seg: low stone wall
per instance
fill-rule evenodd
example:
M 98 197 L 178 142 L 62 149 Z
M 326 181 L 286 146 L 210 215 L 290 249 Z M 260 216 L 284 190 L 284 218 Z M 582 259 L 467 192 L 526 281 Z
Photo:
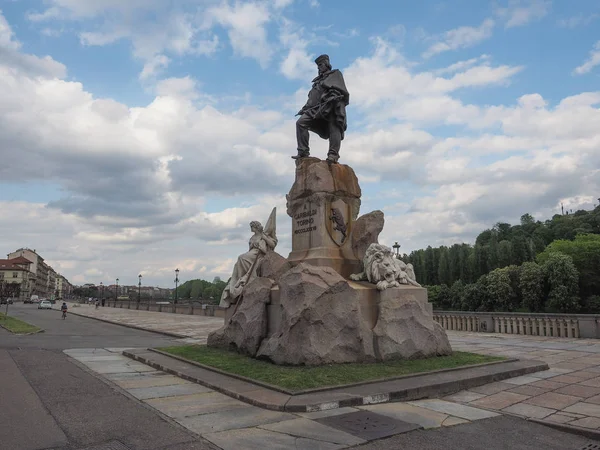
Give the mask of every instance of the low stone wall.
M 600 338 L 600 315 L 576 314 L 513 313 L 494 312 L 433 311 L 434 319 L 447 330 L 481 332 L 507 334 L 527 335 L 553 337 L 586 338 Z
M 105 302 L 105 307 L 121 308 L 126 309 L 150 311 L 168 313 L 208 316 L 220 317 L 224 318 L 225 316 L 226 309 L 215 305 L 183 304 L 178 304 L 176 305 L 165 302 L 159 302 L 153 303 L 145 302 L 127 301 L 111 300 Z

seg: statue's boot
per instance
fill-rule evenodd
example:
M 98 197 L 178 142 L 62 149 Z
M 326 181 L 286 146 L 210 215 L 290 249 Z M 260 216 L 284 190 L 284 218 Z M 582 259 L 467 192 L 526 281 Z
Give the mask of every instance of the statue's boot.
M 298 154 L 294 156 L 291 156 L 291 158 L 297 160 L 302 158 L 309 157 L 310 155 L 310 153 L 306 151 L 298 151 Z
M 326 160 L 328 163 L 333 164 L 337 164 L 339 159 L 339 154 L 337 153 L 329 152 L 327 157 Z

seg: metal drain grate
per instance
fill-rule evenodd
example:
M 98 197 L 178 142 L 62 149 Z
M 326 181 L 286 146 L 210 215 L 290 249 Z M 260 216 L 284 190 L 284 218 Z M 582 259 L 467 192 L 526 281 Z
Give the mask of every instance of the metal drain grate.
M 422 428 L 422 426 L 406 422 L 368 411 L 359 411 L 350 413 L 316 419 L 316 421 L 328 426 L 336 428 L 366 440 L 378 439 Z
M 112 440 L 107 442 L 80 449 L 81 450 L 132 450 L 131 448 L 126 446 L 118 440 Z
M 600 450 L 600 444 L 593 443 L 589 443 L 579 449 L 580 450 Z

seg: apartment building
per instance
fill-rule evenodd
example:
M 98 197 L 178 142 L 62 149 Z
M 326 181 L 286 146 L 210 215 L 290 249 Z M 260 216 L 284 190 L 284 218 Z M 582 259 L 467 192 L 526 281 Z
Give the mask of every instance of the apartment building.
M 47 264 L 41 256 L 37 253 L 35 249 L 21 248 L 7 255 L 8 260 L 13 260 L 16 258 L 22 258 L 30 262 L 28 279 L 29 283 L 28 296 L 37 295 L 41 298 L 56 298 L 58 291 L 58 298 L 62 298 L 61 292 L 64 291 L 63 286 L 67 286 L 69 293 L 72 291 L 72 287 L 63 276 L 64 281 L 59 280 L 61 276 L 51 267 Z
M 0 280 L 9 283 L 15 283 L 20 285 L 18 300 L 23 300 L 30 297 L 31 293 L 31 289 L 35 279 L 30 269 L 32 262 L 22 257 L 18 257 L 11 259 L 0 259 Z
M 73 286 L 63 275 L 57 274 L 56 281 L 56 292 L 58 295 L 57 299 L 66 299 L 72 297 Z

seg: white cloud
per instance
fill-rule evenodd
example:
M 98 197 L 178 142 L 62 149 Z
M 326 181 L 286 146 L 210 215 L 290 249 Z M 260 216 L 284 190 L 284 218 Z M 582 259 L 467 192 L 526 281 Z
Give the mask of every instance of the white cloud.
M 283 47 L 287 49 L 287 54 L 280 64 L 280 70 L 283 75 L 290 79 L 299 79 L 306 80 L 315 75 L 315 70 L 314 55 L 308 53 L 307 48 L 310 42 L 303 37 L 304 29 L 297 27 L 291 21 L 283 19 L 283 24 L 280 29 L 280 41 Z
M 573 72 L 577 75 L 582 75 L 588 73 L 597 66 L 600 65 L 600 41 L 597 41 L 594 46 L 589 55 L 588 59 L 581 65 L 575 68 Z
M 208 21 L 214 21 L 227 28 L 230 42 L 234 52 L 240 56 L 254 58 L 265 68 L 270 60 L 273 52 L 267 40 L 267 32 L 265 26 L 271 19 L 270 13 L 267 7 L 261 3 L 253 2 L 248 3 L 235 3 L 234 6 L 224 3 L 217 7 L 210 8 L 207 13 Z
M 456 62 L 445 68 L 439 69 L 434 72 L 437 75 L 442 75 L 446 74 L 453 73 L 466 69 L 475 65 L 479 63 L 486 63 L 490 61 L 490 56 L 485 54 L 481 55 L 481 56 L 467 60 L 461 61 Z
M 66 76 L 66 67 L 49 56 L 42 57 L 26 54 L 20 52 L 21 42 L 17 40 L 15 35 L 11 27 L 0 10 L 0 69 L 5 71 L 13 69 L 17 69 L 31 76 L 37 76 L 63 78 Z
M 47 10 L 28 14 L 29 20 L 35 23 L 49 23 L 53 25 L 66 21 L 75 21 L 81 24 L 83 29 L 79 35 L 82 45 L 107 45 L 122 39 L 129 39 L 132 43 L 134 57 L 142 61 L 144 65 L 140 78 L 145 79 L 154 75 L 157 69 L 165 69 L 173 58 L 188 55 L 213 55 L 219 48 L 221 43 L 218 36 L 211 29 L 218 24 L 227 28 L 232 47 L 237 55 L 256 59 L 263 65 L 270 59 L 272 51 L 268 45 L 265 25 L 270 19 L 269 8 L 263 2 L 236 3 L 232 6 L 211 0 L 200 3 L 194 0 L 184 0 L 175 4 L 158 0 L 134 0 L 128 1 L 106 0 L 49 0 Z M 279 10 L 292 2 L 288 0 L 275 0 L 271 7 Z M 45 34 L 53 33 L 51 26 L 45 26 Z
M 250 95 L 223 109 L 221 99 L 208 96 L 192 77 L 167 78 L 154 85 L 155 98 L 145 106 L 133 107 L 112 98 L 98 98 L 83 84 L 64 79 L 65 68 L 56 61 L 23 54 L 12 47 L 13 60 L 0 59 L 0 135 L 2 161 L 0 178 L 4 184 L 44 180 L 55 188 L 55 199 L 45 204 L 22 202 L 0 202 L 4 214 L 0 222 L 0 247 L 11 251 L 16 242 L 37 249 L 51 264 L 74 280 L 97 282 L 118 277 L 125 282 L 143 272 L 145 283 L 168 285 L 177 266 L 186 270 L 184 278 L 228 276 L 235 257 L 247 248 L 249 220 L 265 220 L 274 204 L 278 206 L 279 253 L 289 252 L 289 220 L 285 213 L 285 193 L 293 182 L 294 166 L 289 156 L 295 151 L 294 108 L 305 101 L 306 88 L 271 101 L 279 106 L 267 109 Z M 362 213 L 381 208 L 387 213 L 382 243 L 402 239 L 403 250 L 472 239 L 476 233 L 500 220 L 516 220 L 524 211 L 548 217 L 563 199 L 575 208 L 600 189 L 600 108 L 600 92 L 584 92 L 555 101 L 532 90 L 500 104 L 470 103 L 462 95 L 476 96 L 478 90 L 503 87 L 519 74 L 523 67 L 498 63 L 485 56 L 455 63 L 438 70 L 424 70 L 406 61 L 399 51 L 383 39 L 375 39 L 373 52 L 354 59 L 343 71 L 351 93 L 349 129 L 341 149 L 342 161 L 356 168 L 364 192 Z M 311 142 L 313 155 L 324 157 L 327 143 L 313 136 Z M 293 47 L 293 32 L 309 43 L 311 36 L 292 28 L 281 44 Z M 27 57 L 36 62 L 35 70 L 18 62 Z M 11 29 L 5 27 L 2 36 L 10 36 L 7 42 L 16 42 Z M 173 44 L 164 56 L 173 58 L 179 46 Z M 450 132 L 439 131 L 438 125 L 452 125 Z M 77 14 L 93 14 L 91 5 Z
M 495 67 L 489 65 L 486 59 L 482 59 L 479 65 L 467 64 L 462 72 L 453 67 L 450 77 L 436 76 L 436 72 L 418 72 L 405 61 L 396 49 L 383 40 L 377 40 L 373 55 L 355 60 L 345 71 L 347 84 L 353 86 L 351 99 L 353 103 L 368 113 L 372 120 L 383 120 L 400 119 L 420 122 L 422 121 L 454 123 L 470 122 L 480 117 L 480 109 L 472 105 L 464 105 L 458 100 L 449 96 L 452 92 L 465 88 L 507 84 L 515 74 L 520 72 L 523 68 L 503 65 Z
M 549 0 L 509 0 L 507 6 L 496 8 L 495 12 L 498 17 L 505 21 L 505 28 L 510 28 L 525 25 L 535 20 L 539 20 L 548 14 L 551 8 L 552 2 Z
M 0 47 L 7 49 L 16 50 L 20 48 L 21 44 L 15 38 L 14 32 L 6 20 L 1 9 L 0 11 Z
M 429 47 L 422 55 L 426 59 L 437 54 L 448 51 L 471 47 L 491 37 L 495 23 L 493 19 L 485 19 L 479 27 L 475 27 L 465 26 L 450 30 L 445 33 L 439 41 Z
M 170 64 L 170 60 L 166 55 L 154 55 L 154 56 L 144 64 L 142 71 L 139 76 L 140 80 L 145 80 L 151 77 L 156 75 L 160 70 L 165 68 Z
M 156 91 L 159 96 L 179 96 L 192 99 L 196 98 L 198 94 L 196 90 L 197 84 L 195 80 L 188 76 L 181 78 L 170 78 L 159 81 L 156 86 Z
M 270 0 L 272 1 L 275 8 L 278 9 L 282 9 L 287 7 L 291 5 L 294 1 L 295 0 Z
M 557 22 L 560 27 L 567 28 L 576 28 L 582 26 L 586 26 L 596 20 L 600 18 L 600 14 L 592 14 L 586 15 L 580 14 L 570 17 L 561 19 Z

